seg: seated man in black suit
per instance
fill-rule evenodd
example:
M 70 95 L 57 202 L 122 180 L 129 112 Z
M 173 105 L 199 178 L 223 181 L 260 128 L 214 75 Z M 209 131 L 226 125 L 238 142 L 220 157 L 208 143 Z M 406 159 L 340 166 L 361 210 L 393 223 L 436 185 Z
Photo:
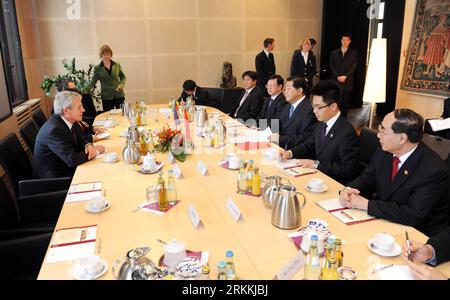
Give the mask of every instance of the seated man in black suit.
M 313 135 L 309 136 L 306 141 L 288 151 L 283 151 L 281 155 L 283 159 L 299 158 L 311 158 L 315 160 L 301 159 L 300 162 L 304 167 L 317 169 L 338 181 L 344 184 L 357 176 L 357 159 L 359 148 L 359 142 L 358 137 L 353 127 L 345 118 L 340 111 L 339 97 L 340 91 L 339 87 L 330 82 L 321 82 L 313 88 L 312 92 L 313 98 L 313 111 L 320 122 L 316 126 Z
M 370 164 L 359 178 L 349 183 L 345 189 L 339 193 L 342 205 L 367 211 L 369 215 L 413 227 L 429 236 L 436 234 L 445 229 L 448 223 L 447 198 L 446 194 L 448 177 L 445 164 L 440 157 L 422 142 L 424 120 L 421 116 L 409 109 L 398 109 L 386 116 L 380 126 L 378 135 L 382 149 L 380 148 L 376 151 Z
M 249 119 L 252 125 L 256 126 L 256 120 L 261 110 L 263 102 L 263 96 L 262 92 L 256 85 L 258 76 L 256 72 L 252 71 L 247 71 L 242 74 L 243 83 L 245 91 L 241 96 L 238 105 L 231 111 L 230 116 L 237 118 L 240 123 L 246 123 Z
M 283 78 L 279 75 L 274 75 L 269 78 L 267 85 L 267 90 L 269 97 L 264 100 L 261 111 L 258 116 L 257 119 L 259 123 L 259 129 L 264 130 L 268 127 L 275 127 L 277 132 L 279 128 L 279 118 L 284 106 L 288 104 L 284 95 L 282 92 L 284 86 L 284 82 Z
M 205 90 L 197 85 L 193 80 L 188 80 L 184 82 L 183 87 L 183 91 L 181 95 L 180 99 L 184 101 L 187 101 L 188 97 L 192 97 L 192 100 L 194 100 L 196 105 L 202 105 L 206 106 L 217 107 L 217 103 L 214 102 L 210 97 L 209 93 Z
M 284 94 L 289 105 L 286 105 L 280 115 L 280 129 L 279 134 L 275 133 L 270 136 L 271 142 L 278 143 L 281 148 L 287 149 L 291 149 L 305 141 L 309 136 L 313 134 L 314 128 L 317 120 L 313 112 L 310 99 L 305 95 L 306 87 L 306 82 L 304 78 L 296 77 L 291 77 L 287 79 L 285 92 Z
M 101 146 L 95 146 L 74 131 L 74 122 L 81 121 L 84 110 L 81 101 L 81 96 L 73 92 L 64 91 L 56 94 L 54 102 L 54 108 L 55 114 L 50 117 L 40 130 L 36 138 L 35 149 L 33 157 L 33 166 L 37 177 L 45 179 L 48 178 L 69 177 L 73 176 L 77 166 L 95 158 L 98 152 L 103 153 L 106 149 Z
M 408 264 L 412 272 L 418 279 L 427 280 L 448 280 L 448 276 L 440 272 L 431 266 L 435 266 L 445 262 L 450 261 L 450 227 L 447 227 L 445 230 L 429 239 L 426 244 L 414 241 L 409 241 L 409 250 L 408 245 L 404 244 L 402 251 L 402 255 L 404 259 Z M 408 260 L 408 252 L 410 252 L 412 261 Z M 428 266 L 424 264 L 432 265 Z

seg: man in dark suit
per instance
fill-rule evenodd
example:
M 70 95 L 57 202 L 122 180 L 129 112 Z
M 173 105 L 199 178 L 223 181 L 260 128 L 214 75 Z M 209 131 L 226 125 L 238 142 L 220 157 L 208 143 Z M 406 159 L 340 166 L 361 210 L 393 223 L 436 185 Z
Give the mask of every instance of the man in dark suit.
M 77 166 L 82 164 L 96 157 L 97 152 L 102 153 L 106 150 L 101 146 L 95 146 L 90 143 L 75 131 L 74 122 L 81 121 L 84 110 L 81 101 L 81 96 L 73 92 L 64 91 L 56 94 L 54 102 L 54 108 L 55 114 L 50 117 L 40 130 L 36 138 L 35 149 L 33 157 L 33 164 L 36 177 L 45 179 L 48 178 L 69 177 L 73 176 Z
M 351 34 L 343 34 L 341 40 L 342 47 L 333 51 L 332 52 L 330 58 L 330 70 L 332 77 L 332 79 L 337 81 L 340 85 L 342 89 L 342 107 L 341 109 L 344 115 L 346 115 L 351 106 L 352 101 L 351 96 L 352 92 L 354 88 L 354 73 L 357 67 L 358 57 L 357 52 L 353 49 L 349 47 L 351 43 Z
M 194 101 L 196 105 L 201 105 L 214 107 L 218 107 L 216 103 L 211 99 L 209 93 L 205 90 L 197 85 L 193 80 L 188 80 L 184 82 L 183 87 L 183 91 L 180 98 L 184 101 L 188 101 L 186 100 L 190 95 Z
M 359 142 L 358 137 L 353 127 L 341 114 L 339 108 L 339 87 L 330 82 L 322 82 L 315 86 L 312 92 L 313 98 L 313 111 L 319 122 L 315 127 L 314 134 L 308 137 L 305 142 L 288 151 L 284 151 L 280 154 L 284 160 L 294 158 L 313 158 L 311 159 L 301 159 L 300 163 L 305 167 L 319 170 L 336 180 L 344 184 L 357 176 L 357 160 L 359 148 Z
M 264 40 L 264 49 L 257 55 L 255 59 L 255 63 L 256 71 L 258 75 L 258 81 L 257 83 L 261 90 L 264 91 L 265 96 L 268 96 L 265 87 L 268 80 L 271 76 L 276 74 L 276 67 L 273 52 L 275 46 L 275 42 L 273 38 L 268 38 Z
M 268 127 L 274 127 L 277 132 L 279 129 L 279 120 L 280 114 L 284 107 L 287 103 L 285 97 L 282 92 L 284 86 L 284 82 L 283 78 L 279 75 L 274 75 L 269 78 L 267 85 L 267 91 L 270 96 L 264 100 L 260 114 L 258 115 L 259 129 L 264 130 Z
M 402 250 L 402 255 L 404 259 L 408 264 L 412 273 L 419 279 L 426 280 L 448 280 L 448 276 L 440 272 L 431 266 L 436 266 L 445 262 L 450 261 L 450 227 L 447 227 L 446 229 L 429 239 L 426 244 L 415 241 L 410 241 L 409 246 L 405 243 Z M 412 261 L 408 260 L 408 252 L 410 252 Z M 429 267 L 425 264 L 431 265 Z
M 230 116 L 237 118 L 239 122 L 244 123 L 248 121 L 253 124 L 248 124 L 250 125 L 257 126 L 256 118 L 257 118 L 261 110 L 263 102 L 263 95 L 261 90 L 256 86 L 257 80 L 257 73 L 253 71 L 247 71 L 242 74 L 243 83 L 245 90 L 241 96 L 238 105 L 231 111 Z
M 382 149 L 376 151 L 370 164 L 359 178 L 349 183 L 347 188 L 340 192 L 340 200 L 343 206 L 366 210 L 369 215 L 413 227 L 429 236 L 441 232 L 448 225 L 447 197 L 446 193 L 448 176 L 445 164 L 440 157 L 422 142 L 424 120 L 421 116 L 409 109 L 398 109 L 386 116 L 380 126 L 378 135 Z
M 306 87 L 306 83 L 305 79 L 298 77 L 291 77 L 287 79 L 285 94 L 286 99 L 289 104 L 285 106 L 280 115 L 280 129 L 279 133 L 275 133 L 270 136 L 270 141 L 278 144 L 281 148 L 290 149 L 304 142 L 313 132 L 317 120 L 312 110 L 311 102 L 305 94 Z

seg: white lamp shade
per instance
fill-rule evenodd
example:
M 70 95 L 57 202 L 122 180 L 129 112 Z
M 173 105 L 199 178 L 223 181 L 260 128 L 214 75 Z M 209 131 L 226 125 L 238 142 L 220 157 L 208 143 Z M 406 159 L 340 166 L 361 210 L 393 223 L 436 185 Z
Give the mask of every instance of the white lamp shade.
M 387 58 L 387 42 L 385 38 L 376 38 L 378 39 L 373 39 L 366 79 L 364 91 L 363 101 L 373 103 L 382 103 L 386 102 L 386 80 Z

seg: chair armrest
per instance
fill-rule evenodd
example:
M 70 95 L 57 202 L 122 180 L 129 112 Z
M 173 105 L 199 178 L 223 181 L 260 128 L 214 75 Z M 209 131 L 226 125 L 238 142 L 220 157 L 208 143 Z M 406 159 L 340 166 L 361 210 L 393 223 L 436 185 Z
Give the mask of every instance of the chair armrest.
M 45 233 L 52 233 L 54 230 L 54 226 L 49 226 L 51 225 L 46 226 L 42 225 L 44 226 L 36 227 L 31 227 L 12 229 L 0 229 L 0 243 L 4 241 L 27 237 Z
M 19 182 L 19 196 L 28 196 L 36 194 L 40 194 L 59 191 L 66 191 L 69 189 L 72 179 L 68 177 L 63 178 L 47 179 L 25 180 Z
M 68 191 L 57 191 L 59 192 L 54 192 L 36 195 L 19 197 L 18 200 L 19 211 L 21 216 L 21 220 L 23 224 L 40 222 L 47 221 L 57 221 L 58 218 L 66 197 Z

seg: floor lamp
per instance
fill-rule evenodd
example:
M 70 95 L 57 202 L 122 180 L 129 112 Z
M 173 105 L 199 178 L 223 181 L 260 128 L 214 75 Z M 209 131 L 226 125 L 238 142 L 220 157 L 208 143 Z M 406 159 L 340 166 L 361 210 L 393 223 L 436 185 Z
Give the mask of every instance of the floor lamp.
M 369 128 L 372 128 L 373 123 L 373 119 L 377 103 L 382 103 L 386 102 L 386 80 L 387 58 L 387 40 L 384 38 L 377 38 L 372 40 L 372 44 L 370 54 L 369 64 L 366 79 L 364 91 L 363 102 L 371 102 L 371 111 L 370 115 Z

